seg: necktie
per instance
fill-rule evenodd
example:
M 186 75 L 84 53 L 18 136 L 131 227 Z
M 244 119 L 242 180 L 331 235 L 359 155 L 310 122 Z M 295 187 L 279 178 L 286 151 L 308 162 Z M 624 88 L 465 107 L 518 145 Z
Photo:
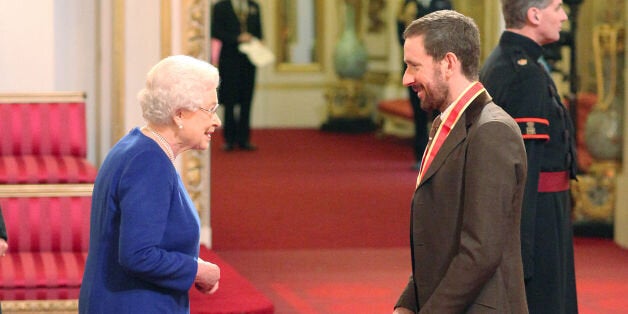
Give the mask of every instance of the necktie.
M 442 121 L 441 116 L 442 115 L 439 115 L 433 120 L 432 125 L 429 134 L 428 142 L 425 149 L 421 162 L 421 166 L 419 170 L 419 174 L 417 178 L 416 187 L 418 187 L 422 176 L 422 173 L 426 170 L 422 168 L 424 168 L 426 164 L 426 160 L 428 157 L 428 153 L 431 146 L 434 138 L 439 127 Z
M 427 143 L 426 150 L 431 146 L 432 140 L 433 140 L 440 125 L 442 121 L 441 119 L 441 115 L 439 115 L 433 120 L 432 125 L 429 134 L 428 145 Z

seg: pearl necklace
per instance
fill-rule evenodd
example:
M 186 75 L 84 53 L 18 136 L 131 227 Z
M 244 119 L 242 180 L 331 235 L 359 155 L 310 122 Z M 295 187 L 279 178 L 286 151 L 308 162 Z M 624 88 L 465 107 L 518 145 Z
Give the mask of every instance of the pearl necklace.
M 167 156 L 174 165 L 175 159 L 174 153 L 171 147 L 163 136 L 148 126 L 146 126 L 146 129 L 153 134 L 156 138 L 158 143 L 161 147 L 165 149 L 165 152 Z

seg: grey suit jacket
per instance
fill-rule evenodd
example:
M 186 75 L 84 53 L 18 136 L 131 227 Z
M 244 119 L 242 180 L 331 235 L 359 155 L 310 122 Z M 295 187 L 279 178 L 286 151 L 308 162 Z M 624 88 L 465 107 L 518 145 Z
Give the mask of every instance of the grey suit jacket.
M 422 313 L 527 313 L 521 256 L 519 227 L 523 194 L 526 177 L 527 165 L 525 149 L 519 127 L 511 117 L 491 101 L 486 92 L 476 98 L 465 111 L 451 131 L 414 194 L 412 205 L 411 232 L 411 250 L 413 273 L 396 306 L 401 306 Z

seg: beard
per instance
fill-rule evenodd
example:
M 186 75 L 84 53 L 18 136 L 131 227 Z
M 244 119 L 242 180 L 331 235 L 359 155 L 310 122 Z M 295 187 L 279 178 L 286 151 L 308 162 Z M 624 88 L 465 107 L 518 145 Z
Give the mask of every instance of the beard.
M 437 70 L 434 74 L 433 79 L 433 83 L 428 86 L 426 85 L 423 86 L 424 90 L 424 96 L 421 100 L 420 107 L 425 111 L 438 110 L 439 112 L 446 107 L 446 104 L 449 92 L 449 88 L 442 76 L 440 70 Z

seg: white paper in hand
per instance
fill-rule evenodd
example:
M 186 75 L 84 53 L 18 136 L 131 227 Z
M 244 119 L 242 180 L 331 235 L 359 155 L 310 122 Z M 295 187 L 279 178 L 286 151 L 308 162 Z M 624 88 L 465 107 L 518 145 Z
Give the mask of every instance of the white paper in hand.
M 275 61 L 275 57 L 274 53 L 260 42 L 258 38 L 254 38 L 250 41 L 239 45 L 239 49 L 242 53 L 246 54 L 249 59 L 255 66 L 260 67 L 268 65 Z

